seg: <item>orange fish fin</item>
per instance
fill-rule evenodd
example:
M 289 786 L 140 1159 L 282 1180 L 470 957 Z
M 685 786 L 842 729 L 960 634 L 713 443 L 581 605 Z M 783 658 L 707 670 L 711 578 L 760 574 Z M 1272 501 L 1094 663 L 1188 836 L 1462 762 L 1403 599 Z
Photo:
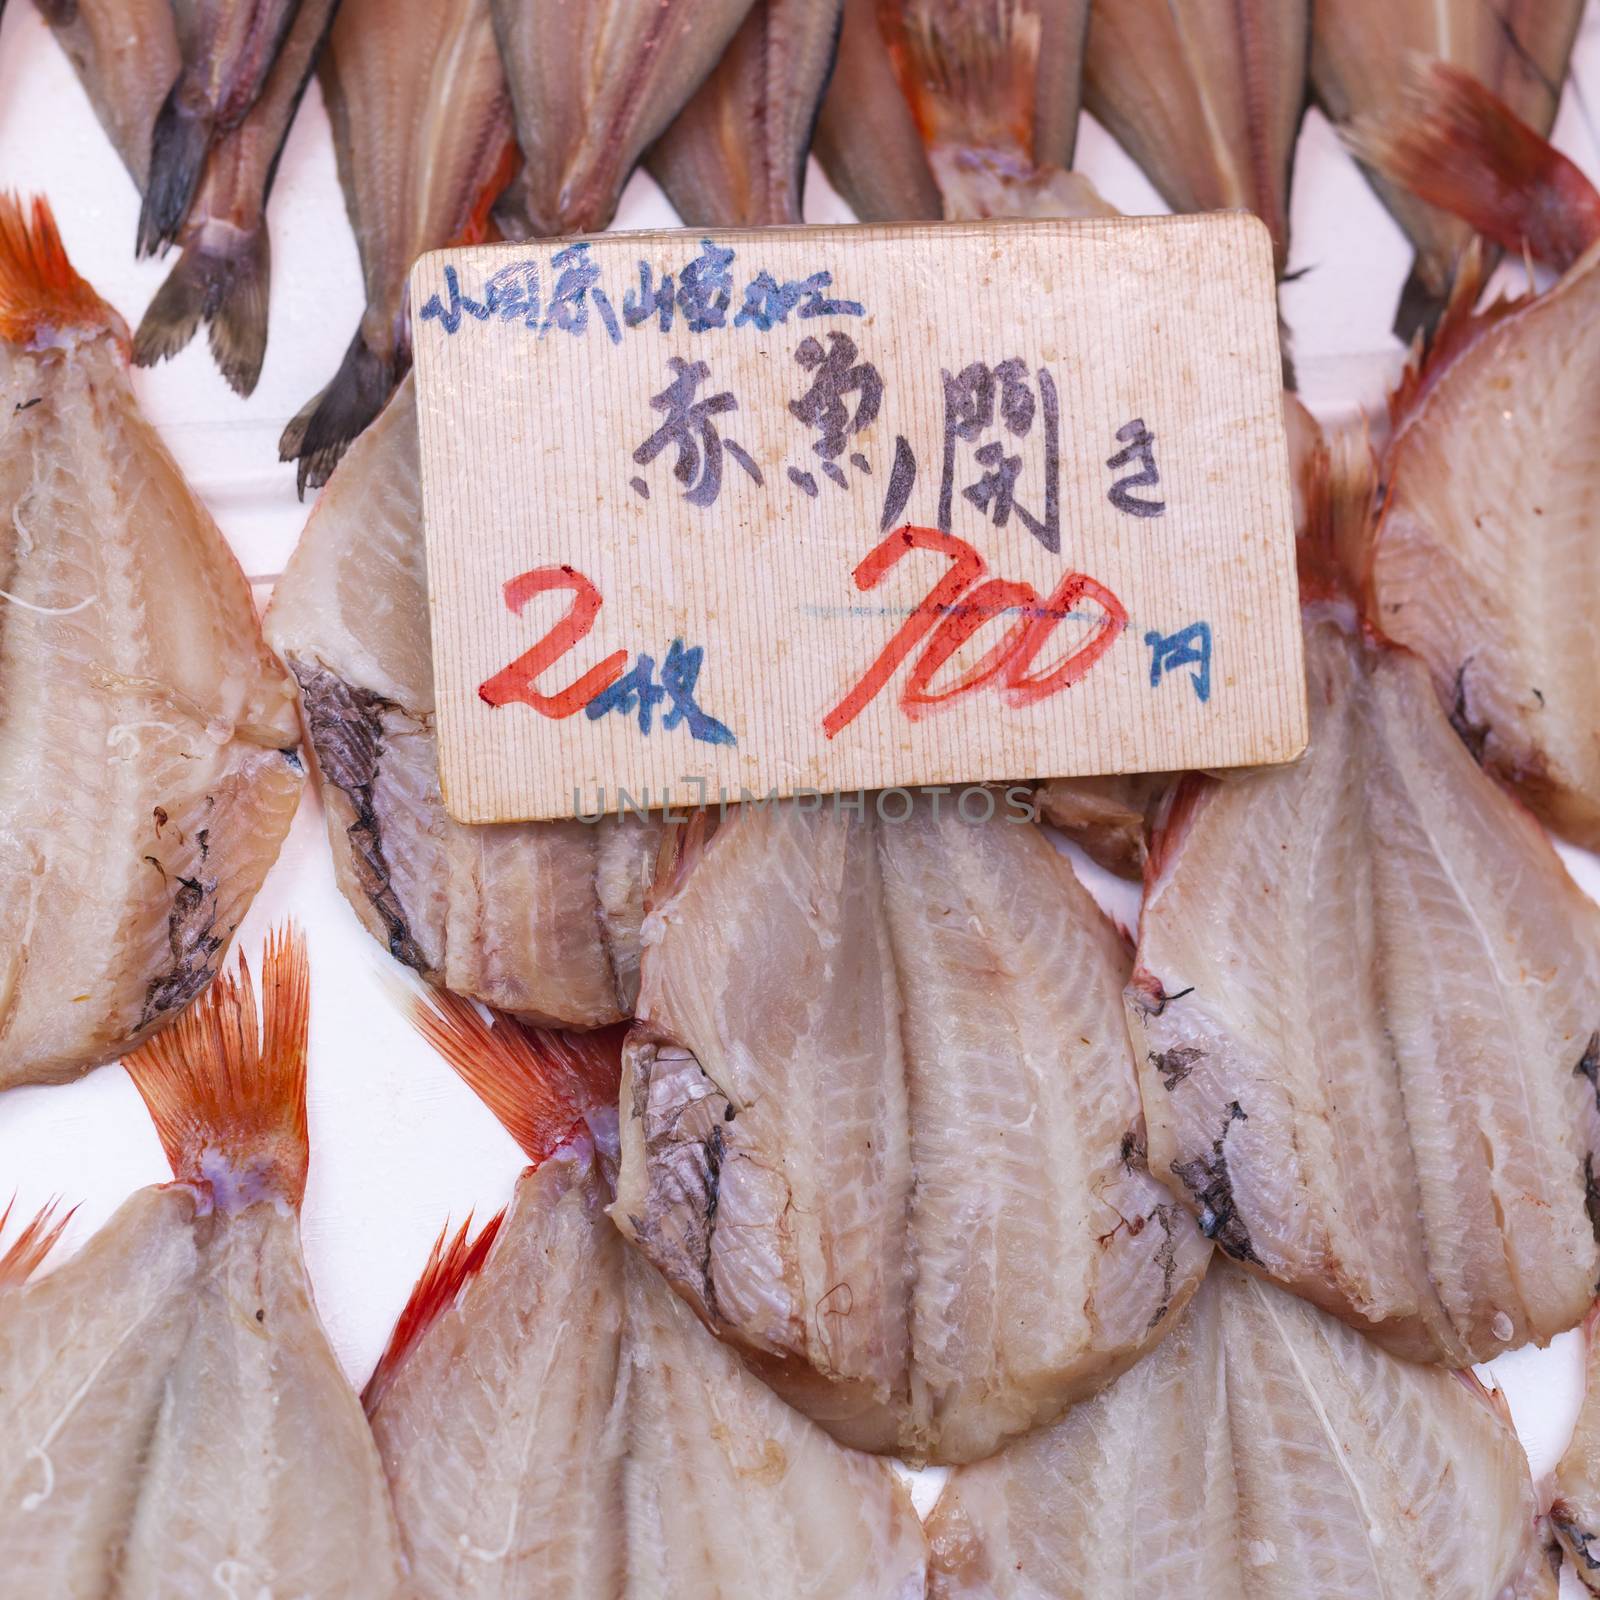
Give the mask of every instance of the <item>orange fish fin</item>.
M 72 1207 L 59 1217 L 54 1215 L 60 1202 L 51 1199 L 27 1223 L 0 1256 L 0 1289 L 22 1285 L 50 1253 L 76 1209 Z M 14 1203 L 13 1199 L 0 1214 L 0 1237 L 4 1234 Z
M 426 997 L 412 993 L 407 1002 L 410 1021 L 503 1124 L 533 1164 L 538 1164 L 568 1140 L 589 1112 L 617 1102 L 620 1085 L 621 1049 L 627 1025 L 617 1025 L 587 1033 L 535 1028 L 493 1011 L 488 1022 L 474 1003 L 441 989 Z
M 111 331 L 126 344 L 126 330 L 120 317 L 72 267 L 48 202 L 41 196 L 33 197 L 30 213 L 20 196 L 0 193 L 0 338 L 17 347 L 42 348 L 59 342 L 59 335 L 72 330 Z
M 453 1304 L 461 1290 L 483 1267 L 506 1214 L 502 1209 L 470 1240 L 471 1214 L 452 1238 L 447 1223 L 431 1248 L 429 1257 L 397 1320 L 389 1340 L 361 1397 L 368 1415 L 374 1412 L 396 1373 L 430 1327 Z
M 219 975 L 198 1002 L 122 1062 L 148 1107 L 175 1177 L 208 1190 L 219 1209 L 231 1212 L 265 1198 L 299 1205 L 307 1173 L 306 1068 L 309 1006 L 309 971 L 303 935 L 291 925 L 268 934 L 263 957 L 263 1009 L 258 1020 L 255 991 L 248 964 L 241 955 L 234 970 Z
M 522 165 L 521 151 L 514 137 L 508 137 L 494 164 L 489 170 L 464 222 L 454 237 L 447 242 L 446 248 L 470 246 L 499 241 L 503 236 L 492 215 L 495 204 L 511 183 Z
M 1414 65 L 1407 93 L 1396 111 L 1357 124 L 1348 140 L 1361 160 L 1425 200 L 1465 220 L 1478 232 L 1516 254 L 1526 253 L 1556 268 L 1566 269 L 1600 238 L 1600 193 L 1582 172 L 1472 75 L 1440 60 Z

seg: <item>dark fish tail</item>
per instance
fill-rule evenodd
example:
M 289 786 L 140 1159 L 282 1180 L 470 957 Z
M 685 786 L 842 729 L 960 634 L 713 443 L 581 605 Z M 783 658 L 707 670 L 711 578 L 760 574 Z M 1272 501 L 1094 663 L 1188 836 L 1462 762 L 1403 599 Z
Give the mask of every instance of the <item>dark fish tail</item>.
M 290 421 L 279 442 L 281 461 L 298 460 L 297 487 L 302 497 L 307 486 L 322 487 L 350 443 L 377 417 L 410 366 L 410 349 L 399 347 L 387 354 L 374 350 L 359 329 L 331 382 Z
M 212 140 L 213 120 L 210 108 L 185 105 L 176 84 L 164 101 L 153 128 L 149 171 L 138 225 L 137 252 L 141 257 L 154 254 L 174 241 L 195 197 Z

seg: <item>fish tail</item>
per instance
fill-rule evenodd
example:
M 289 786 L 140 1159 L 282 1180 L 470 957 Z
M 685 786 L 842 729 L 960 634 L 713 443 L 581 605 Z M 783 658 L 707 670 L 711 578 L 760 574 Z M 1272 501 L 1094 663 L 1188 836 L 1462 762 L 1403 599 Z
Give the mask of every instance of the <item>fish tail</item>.
M 1304 524 L 1298 539 L 1297 560 L 1302 603 L 1323 599 L 1355 600 L 1364 590 L 1377 516 L 1378 462 L 1364 424 L 1337 429 L 1320 436 L 1299 465 L 1299 489 L 1304 505 Z
M 198 189 L 212 140 L 213 123 L 210 111 L 183 104 L 176 84 L 162 105 L 153 128 L 149 168 L 138 225 L 136 251 L 139 256 L 153 255 L 175 240 Z
M 24 1226 L 10 1245 L 0 1255 L 0 1289 L 21 1285 L 39 1267 L 55 1245 L 77 1207 L 72 1208 L 59 1216 L 55 1215 L 59 1201 L 51 1200 L 44 1205 Z M 4 1232 L 15 1203 L 14 1198 L 0 1214 L 0 1236 Z
M 471 1213 L 452 1238 L 447 1223 L 431 1248 L 426 1264 L 397 1320 L 389 1340 L 362 1394 L 362 1403 L 369 1416 L 375 1413 L 395 1374 L 430 1327 L 455 1301 L 461 1290 L 483 1267 L 506 1214 L 502 1209 L 474 1237 L 470 1237 Z
M 240 956 L 235 969 L 218 976 L 198 1002 L 122 1062 L 146 1104 L 176 1179 L 206 1190 L 219 1210 L 232 1211 L 268 1199 L 299 1206 L 307 1173 L 306 1070 L 309 1005 L 309 971 L 303 935 L 291 925 L 268 934 L 262 964 L 263 1009 L 259 1020 L 249 964 Z
M 17 346 L 52 345 L 68 330 L 107 331 L 126 338 L 121 318 L 72 267 L 48 202 L 41 195 L 33 198 L 30 210 L 19 196 L 0 193 L 0 339 Z
M 297 489 L 303 498 L 306 487 L 321 488 L 351 442 L 379 415 L 410 365 L 409 352 L 399 348 L 387 356 L 371 348 L 363 331 L 357 331 L 333 380 L 290 421 L 279 441 L 280 461 L 298 460 Z
M 175 355 L 191 341 L 203 320 L 210 324 L 210 347 L 220 371 L 236 393 L 248 397 L 258 382 L 266 348 L 270 257 L 269 235 L 263 218 L 248 232 L 230 235 L 230 246 L 220 254 L 197 240 L 184 245 L 179 260 L 151 302 L 134 337 L 134 361 L 148 367 Z
M 1395 111 L 1357 123 L 1347 140 L 1360 160 L 1432 204 L 1462 218 L 1486 238 L 1516 253 L 1526 252 L 1557 269 L 1566 269 L 1600 238 L 1600 193 L 1583 173 L 1478 80 L 1456 66 L 1436 61 L 1413 63 L 1406 94 Z
M 620 1086 L 622 1044 L 627 1024 L 586 1032 L 534 1028 L 502 1013 L 489 1011 L 446 990 L 435 990 L 427 997 L 411 992 L 406 1003 L 410 1021 L 500 1121 L 534 1164 L 542 1161 L 570 1139 L 591 1112 L 616 1105 Z

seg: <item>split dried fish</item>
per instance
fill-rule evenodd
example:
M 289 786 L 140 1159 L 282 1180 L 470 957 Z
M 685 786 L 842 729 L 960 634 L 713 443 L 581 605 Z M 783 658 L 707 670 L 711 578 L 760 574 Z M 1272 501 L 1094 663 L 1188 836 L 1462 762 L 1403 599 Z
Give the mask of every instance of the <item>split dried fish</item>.
M 490 1027 L 469 1004 L 444 998 L 441 1011 L 419 1006 L 420 1025 L 519 1141 L 531 1161 L 506 1212 L 468 1244 L 467 1231 L 437 1245 L 368 1392 L 368 1408 L 397 1506 L 415 1600 L 587 1600 L 591 1597 L 800 1600 L 922 1600 L 927 1546 L 910 1500 L 887 1464 L 843 1449 L 744 1371 L 622 1240 L 604 1213 L 615 1159 L 618 1033 L 569 1037 L 535 1033 L 501 1017 Z
M 1184 1214 L 1145 1169 L 1137 1089 L 1119 1008 L 1128 952 L 1065 862 L 1025 819 L 967 823 L 923 795 L 903 822 L 810 813 L 790 802 L 734 812 L 708 839 L 693 833 L 646 921 L 639 1019 L 625 1054 L 617 1222 L 704 1319 L 784 1396 L 848 1444 L 935 1460 L 973 1460 L 1095 1390 L 1157 1340 L 1196 1284 L 1208 1253 Z
M 1182 1600 L 1198 1595 L 1231 1595 L 1247 1600 L 1298 1600 L 1310 1595 L 1360 1600 L 1554 1600 L 1557 1584 L 1525 1459 L 1503 1403 L 1471 1377 L 1396 1360 L 1320 1311 L 1218 1261 L 1172 1334 L 1130 1373 L 1057 1424 L 953 1474 L 930 1518 L 931 1600 Z
M 264 213 L 281 151 L 339 0 L 302 0 L 258 99 L 238 126 L 215 143 L 190 209 L 176 234 L 180 258 L 146 311 L 134 338 L 134 360 L 148 366 L 176 354 L 192 339 L 202 320 L 209 325 L 211 351 L 226 380 L 240 395 L 251 395 L 259 378 L 266 347 L 270 272 L 270 243 Z
M 223 976 L 195 1009 L 126 1063 L 153 1117 L 177 1181 L 135 1193 L 76 1256 L 32 1281 L 0 1287 L 0 1563 L 9 1594 L 60 1600 L 158 1600 L 218 1593 L 390 1597 L 400 1593 L 399 1537 L 370 1431 L 318 1319 L 301 1250 L 298 1215 L 307 1169 L 305 1098 L 308 971 L 302 942 L 280 935 L 268 943 L 264 967 L 264 1019 L 258 1024 L 249 970 Z
M 30 221 L 17 201 L 0 202 L 0 588 L 0 1085 L 62 1080 L 114 1058 L 175 1017 L 209 982 L 288 829 L 303 782 L 292 684 L 262 637 L 248 583 L 219 531 L 138 409 L 128 380 L 126 327 L 69 264 L 48 207 L 36 200 Z
M 1335 125 L 1345 131 L 1367 119 L 1392 113 L 1404 103 L 1414 59 L 1440 60 L 1460 68 L 1510 104 L 1517 115 L 1547 136 L 1553 124 L 1584 0 L 1336 0 L 1319 0 L 1313 11 L 1311 74 L 1316 96 Z M 1368 166 L 1374 189 L 1416 247 L 1416 262 L 1399 310 L 1397 329 L 1406 337 L 1433 317 L 1448 294 L 1457 261 L 1471 236 L 1461 222 L 1421 201 Z
M 1588 1588 L 1600 1593 L 1600 1305 L 1590 1311 L 1584 1325 L 1585 1363 L 1585 1394 L 1572 1438 L 1557 1467 L 1554 1482 L 1556 1499 L 1551 1511 L 1551 1523 L 1572 1560 L 1575 1572 Z M 1596 1057 L 1600 1062 L 1600 1035 L 1592 1042 Z
M 287 426 L 279 444 L 281 460 L 298 460 L 298 489 L 324 484 L 349 443 L 380 413 L 411 363 L 406 281 L 414 260 L 429 249 L 485 238 L 488 210 L 510 177 L 515 161 L 508 92 L 495 43 L 489 0 L 342 0 L 319 66 L 345 198 L 360 252 L 367 301 L 361 322 L 333 380 Z
M 757 0 L 717 66 L 649 153 L 647 165 L 686 225 L 722 228 L 800 224 L 807 157 L 821 99 L 834 64 L 843 0 Z
M 1280 275 L 1288 259 L 1290 174 L 1304 105 L 1312 7 L 1309 0 L 1202 0 L 1178 6 L 1166 0 L 1117 0 L 1092 8 L 1085 65 L 1085 106 L 1132 156 L 1173 211 L 1192 212 L 1236 208 L 1254 211 L 1271 230 Z
M 464 827 L 447 817 L 439 789 L 415 403 L 409 378 L 322 495 L 273 597 L 264 626 L 300 685 L 302 716 L 315 757 L 338 883 L 365 927 L 398 958 L 435 982 L 533 1020 L 580 1027 L 597 1026 L 630 1015 L 637 986 L 639 922 L 661 830 L 637 817 Z

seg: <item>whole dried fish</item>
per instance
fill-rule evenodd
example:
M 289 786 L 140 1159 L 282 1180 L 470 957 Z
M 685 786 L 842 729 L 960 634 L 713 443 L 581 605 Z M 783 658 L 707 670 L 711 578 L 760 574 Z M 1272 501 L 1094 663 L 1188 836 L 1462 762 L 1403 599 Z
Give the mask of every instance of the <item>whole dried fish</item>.
M 178 1014 L 208 983 L 290 825 L 302 782 L 292 684 L 263 641 L 248 583 L 217 528 L 138 409 L 128 382 L 126 328 L 70 266 L 48 207 L 1 200 L 0 213 L 0 633 L 0 1085 L 67 1079 L 117 1056 Z
M 174 240 L 199 187 L 206 160 L 217 140 L 239 126 L 257 100 L 303 0 L 172 0 L 181 64 L 155 119 L 138 232 L 138 252 L 151 255 Z
M 956 1469 L 928 1521 L 933 1558 L 929 1600 L 1182 1600 L 1201 1595 L 1238 1595 L 1244 1600 L 1300 1600 L 1313 1595 L 1355 1600 L 1555 1600 L 1556 1582 L 1525 1459 L 1502 1400 L 1471 1377 L 1396 1360 L 1312 1307 L 1219 1261 L 1161 1348 L 1098 1397 L 987 1461 Z
M 1145 1170 L 1137 1091 L 1118 1005 L 1127 951 L 1063 860 L 1024 818 L 968 824 L 922 795 L 903 821 L 811 813 L 790 803 L 738 810 L 707 840 L 693 833 L 646 921 L 639 1019 L 625 1052 L 617 1222 L 706 1321 L 784 1396 L 848 1444 L 942 1460 L 973 1460 L 1095 1390 L 1158 1339 L 1202 1272 L 1207 1252 L 1183 1214 Z
M 224 976 L 192 1012 L 126 1062 L 160 1135 L 177 1182 L 135 1193 L 75 1258 L 27 1283 L 0 1288 L 0 1562 L 9 1594 L 55 1600 L 159 1600 L 212 1593 L 387 1597 L 398 1595 L 401 1572 L 394 1520 L 374 1442 L 315 1311 L 299 1239 L 298 1213 L 307 1171 L 305 1088 L 308 974 L 303 943 L 279 935 L 266 948 L 263 1022 L 259 1024 L 248 969 Z
M 1575 1572 L 1588 1588 L 1600 1593 L 1600 1304 L 1589 1312 L 1584 1324 L 1585 1362 L 1585 1395 L 1569 1445 L 1555 1471 L 1555 1500 L 1550 1514 L 1553 1527 L 1571 1557 Z M 1600 1034 L 1591 1044 L 1600 1071 Z
M 1584 0 L 1317 0 L 1313 14 L 1311 73 L 1316 95 L 1334 124 L 1344 131 L 1364 120 L 1396 111 L 1404 101 L 1414 59 L 1441 60 L 1460 68 L 1510 104 L 1517 115 L 1547 136 L 1553 124 Z M 1406 337 L 1434 316 L 1449 290 L 1455 264 L 1471 236 L 1463 224 L 1396 186 L 1369 166 L 1366 171 L 1374 189 L 1416 247 L 1416 262 L 1397 316 L 1397 329 Z
M 648 167 L 686 225 L 724 228 L 801 223 L 806 161 L 821 99 L 834 63 L 843 0 L 757 0 L 715 69 L 648 154 Z
M 364 926 L 397 957 L 432 980 L 533 1020 L 588 1027 L 630 1015 L 637 984 L 638 934 L 645 888 L 658 846 L 659 826 L 634 817 L 474 827 L 458 825 L 445 814 L 438 784 L 415 403 L 409 378 L 318 501 L 266 615 L 266 633 L 298 679 L 303 720 L 316 761 L 337 879 Z
M 546 1600 L 588 1600 L 594 1596 L 788 1600 L 922 1600 L 926 1545 L 911 1502 L 887 1465 L 843 1449 L 739 1367 L 618 1235 L 604 1213 L 615 1152 L 616 1034 L 563 1038 L 526 1031 L 505 1017 L 488 1026 L 468 1004 L 444 999 L 442 1012 L 419 1006 L 423 1028 L 530 1155 L 509 1209 L 469 1245 L 465 1228 L 448 1246 L 442 1235 L 368 1391 L 367 1404 L 397 1507 L 415 1600 L 488 1600 L 538 1594 Z
M 379 414 L 412 360 L 406 296 L 407 275 L 418 255 L 447 244 L 482 240 L 490 206 L 511 175 L 515 160 L 508 93 L 495 44 L 488 0 L 342 0 L 319 66 L 346 203 L 360 252 L 367 303 L 361 322 L 333 380 L 287 425 L 279 444 L 281 460 L 298 460 L 298 489 L 324 484 L 349 443 Z
M 238 126 L 215 144 L 206 163 L 204 177 L 175 239 L 182 254 L 148 308 L 134 338 L 134 360 L 148 366 L 176 354 L 192 339 L 202 319 L 209 324 L 211 351 L 228 383 L 243 396 L 252 393 L 259 377 L 267 339 L 270 245 L 264 212 L 281 151 L 339 0 L 302 0 L 258 100 Z

